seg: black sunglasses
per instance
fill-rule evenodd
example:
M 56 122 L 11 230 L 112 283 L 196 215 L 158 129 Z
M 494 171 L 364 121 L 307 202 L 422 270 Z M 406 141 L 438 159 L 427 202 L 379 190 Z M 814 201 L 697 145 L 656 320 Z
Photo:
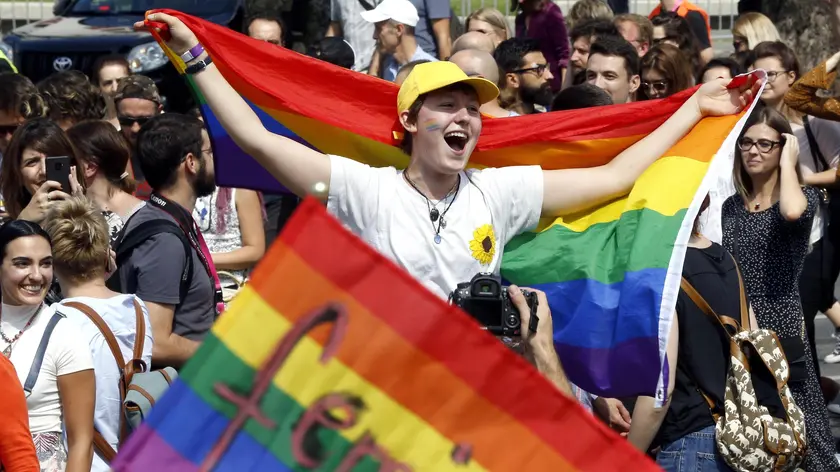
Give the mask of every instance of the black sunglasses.
M 0 125 L 0 136 L 10 135 L 14 133 L 20 125 Z
M 119 116 L 118 120 L 121 126 L 126 127 L 132 127 L 136 123 L 141 127 L 153 117 L 139 117 Z

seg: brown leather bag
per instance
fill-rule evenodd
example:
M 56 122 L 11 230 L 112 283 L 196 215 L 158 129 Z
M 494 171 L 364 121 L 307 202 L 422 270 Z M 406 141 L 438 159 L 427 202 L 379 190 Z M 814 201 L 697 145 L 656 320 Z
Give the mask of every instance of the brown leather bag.
M 89 306 L 79 302 L 67 302 L 62 305 L 78 310 L 87 316 L 96 326 L 103 335 L 121 373 L 119 382 L 120 400 L 120 433 L 119 438 L 121 442 L 127 438 L 129 431 L 125 416 L 122 411 L 127 389 L 135 373 L 146 371 L 148 367 L 142 358 L 146 330 L 142 309 L 136 298 L 134 304 L 136 319 L 136 328 L 135 343 L 132 358 L 128 363 L 125 362 L 119 345 L 114 335 L 106 323 L 98 313 Z M 107 463 L 111 463 L 117 453 L 99 431 L 95 431 L 93 440 L 95 448 Z

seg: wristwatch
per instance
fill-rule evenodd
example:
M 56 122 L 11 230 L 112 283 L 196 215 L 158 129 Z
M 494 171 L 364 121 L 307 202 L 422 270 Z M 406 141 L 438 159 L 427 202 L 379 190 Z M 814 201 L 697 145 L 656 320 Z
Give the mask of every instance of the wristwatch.
M 193 75 L 204 70 L 208 66 L 213 63 L 212 58 L 208 55 L 205 59 L 201 60 L 190 65 L 185 69 L 185 73 L 189 75 Z

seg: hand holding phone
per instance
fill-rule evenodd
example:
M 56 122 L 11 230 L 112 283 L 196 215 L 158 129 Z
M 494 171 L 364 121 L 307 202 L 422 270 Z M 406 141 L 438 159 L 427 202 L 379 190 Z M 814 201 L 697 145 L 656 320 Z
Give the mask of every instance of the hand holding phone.
M 70 183 L 71 161 L 69 156 L 51 156 L 46 158 L 46 177 L 47 181 L 53 181 L 59 183 L 61 186 L 60 190 L 68 194 L 72 192 L 72 189 Z

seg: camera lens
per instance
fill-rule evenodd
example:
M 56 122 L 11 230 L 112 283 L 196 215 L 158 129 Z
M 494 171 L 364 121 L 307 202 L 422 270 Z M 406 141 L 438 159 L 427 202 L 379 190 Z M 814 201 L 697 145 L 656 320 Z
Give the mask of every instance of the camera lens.
M 61 163 L 56 162 L 55 164 L 54 162 L 54 170 L 61 170 L 62 167 Z

